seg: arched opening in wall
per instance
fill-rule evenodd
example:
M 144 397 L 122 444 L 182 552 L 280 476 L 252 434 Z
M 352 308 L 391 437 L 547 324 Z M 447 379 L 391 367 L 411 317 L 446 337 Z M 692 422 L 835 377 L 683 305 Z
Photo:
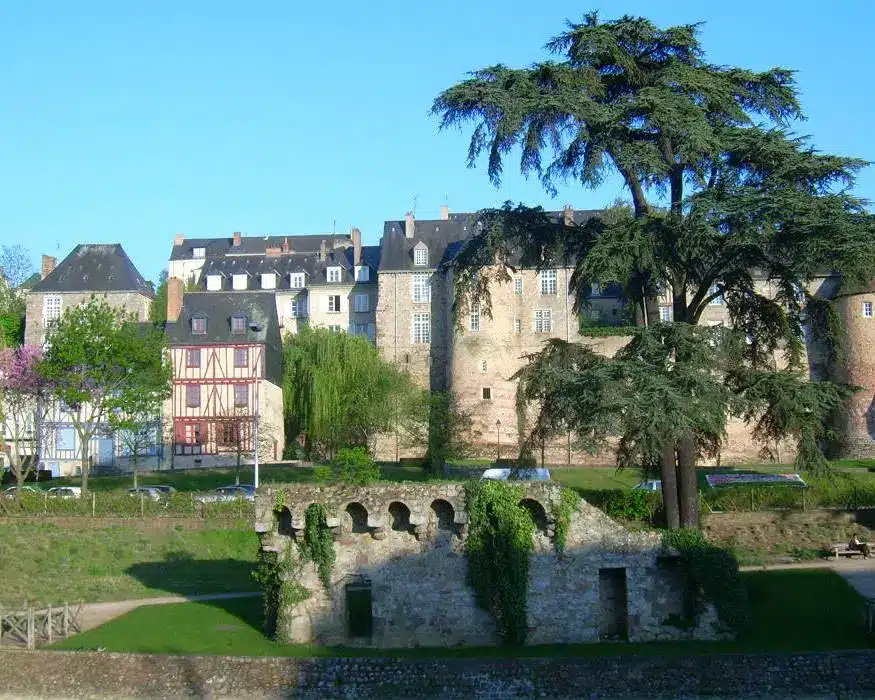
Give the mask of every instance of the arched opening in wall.
M 398 532 L 412 532 L 412 527 L 410 523 L 410 509 L 403 503 L 395 501 L 389 504 L 388 510 L 392 519 L 391 530 Z
M 445 500 L 438 499 L 432 502 L 430 509 L 430 522 L 436 531 L 454 531 L 454 523 L 455 517 L 453 506 Z
M 278 511 L 274 511 L 274 516 L 277 522 L 277 528 L 278 534 L 291 537 L 293 533 L 292 522 L 292 514 L 288 507 L 284 507 Z
M 548 520 L 546 512 L 543 506 L 537 500 L 527 498 L 520 501 L 519 505 L 527 511 L 531 517 L 535 527 L 536 532 L 544 535 L 548 535 Z
M 356 534 L 365 534 L 370 531 L 367 524 L 368 518 L 368 514 L 363 505 L 357 502 L 354 502 L 347 505 L 345 509 L 344 526 L 344 531 Z

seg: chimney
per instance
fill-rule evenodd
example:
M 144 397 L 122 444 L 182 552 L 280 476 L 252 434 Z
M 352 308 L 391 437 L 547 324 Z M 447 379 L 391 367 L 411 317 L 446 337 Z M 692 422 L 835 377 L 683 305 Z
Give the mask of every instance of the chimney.
M 288 238 L 289 237 L 285 237 L 281 246 L 281 250 L 282 254 L 287 254 L 291 251 L 289 243 Z
M 441 205 L 441 217 L 440 215 L 441 220 L 445 220 L 445 221 L 449 219 L 449 209 L 448 205 L 444 204 L 445 205 Z
M 174 246 L 179 246 L 183 245 L 185 238 L 184 234 L 182 233 L 177 233 L 174 238 Z
M 55 267 L 57 262 L 56 258 L 52 256 L 42 255 L 41 270 L 41 278 L 44 279 L 53 271 Z
M 167 322 L 174 323 L 178 320 L 181 311 L 183 299 L 183 281 L 174 277 L 169 277 L 167 283 Z
M 233 247 L 238 247 L 240 246 L 242 241 L 241 234 L 240 232 L 234 232 L 233 237 L 233 241 L 232 243 Z
M 415 220 L 414 216 L 412 212 L 407 212 L 405 222 L 405 238 L 413 238 L 415 230 Z
M 566 204 L 563 209 L 563 224 L 567 226 L 571 226 L 573 224 L 574 210 L 570 204 Z
M 324 262 L 327 258 L 327 249 L 328 249 L 326 241 L 322 240 L 320 247 L 319 254 L 319 260 Z
M 360 265 L 362 258 L 361 233 L 358 228 L 351 228 L 350 235 L 353 245 L 353 259 L 354 265 Z

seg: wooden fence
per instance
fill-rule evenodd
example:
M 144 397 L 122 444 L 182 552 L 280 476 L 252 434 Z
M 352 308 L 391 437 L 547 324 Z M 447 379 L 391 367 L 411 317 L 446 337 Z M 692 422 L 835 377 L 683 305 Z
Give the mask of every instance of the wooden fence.
M 79 618 L 82 608 L 81 602 L 74 607 L 66 603 L 61 606 L 50 606 L 43 608 L 32 608 L 25 604 L 24 610 L 12 611 L 4 611 L 0 608 L 0 648 L 4 645 L 34 649 L 40 644 L 51 644 L 80 631 Z

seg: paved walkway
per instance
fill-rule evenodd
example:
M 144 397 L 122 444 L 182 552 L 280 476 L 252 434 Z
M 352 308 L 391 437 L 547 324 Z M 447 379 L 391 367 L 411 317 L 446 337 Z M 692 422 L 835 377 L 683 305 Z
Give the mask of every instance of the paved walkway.
M 864 598 L 875 598 L 875 558 L 865 560 L 861 558 L 844 558 L 837 560 L 833 559 L 804 562 L 792 564 L 783 564 L 740 567 L 742 571 L 801 569 L 828 568 L 833 570 L 840 575 Z

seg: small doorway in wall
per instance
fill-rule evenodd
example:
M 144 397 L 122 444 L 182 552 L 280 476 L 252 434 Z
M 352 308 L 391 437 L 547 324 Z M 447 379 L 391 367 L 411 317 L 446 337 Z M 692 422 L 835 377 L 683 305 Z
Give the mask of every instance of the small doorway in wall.
M 623 640 L 628 638 L 628 609 L 626 568 L 606 568 L 599 570 L 600 619 L 599 636 L 601 640 Z
M 354 638 L 371 637 L 373 632 L 373 606 L 371 581 L 365 579 L 360 579 L 347 584 L 345 588 L 345 594 L 347 617 L 347 631 L 349 636 Z

